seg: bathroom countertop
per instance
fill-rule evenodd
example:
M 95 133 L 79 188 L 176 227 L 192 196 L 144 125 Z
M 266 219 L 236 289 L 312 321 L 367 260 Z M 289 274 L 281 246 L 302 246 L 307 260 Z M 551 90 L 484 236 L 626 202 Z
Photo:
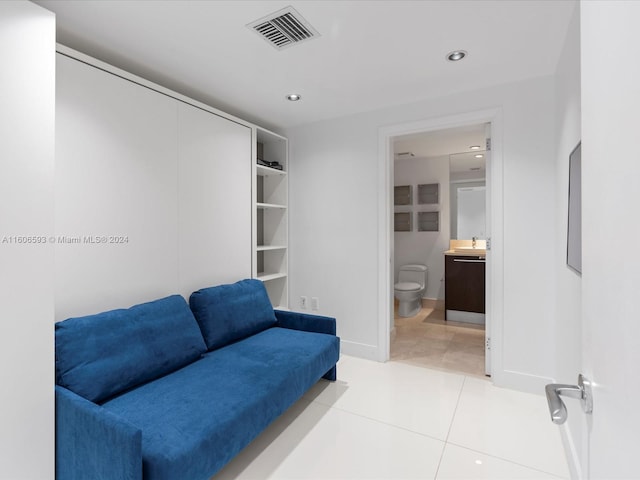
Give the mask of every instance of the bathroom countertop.
M 467 256 L 482 257 L 486 257 L 486 250 L 484 249 L 477 249 L 477 251 L 470 250 L 464 252 L 456 251 L 453 249 L 444 252 L 445 255 Z

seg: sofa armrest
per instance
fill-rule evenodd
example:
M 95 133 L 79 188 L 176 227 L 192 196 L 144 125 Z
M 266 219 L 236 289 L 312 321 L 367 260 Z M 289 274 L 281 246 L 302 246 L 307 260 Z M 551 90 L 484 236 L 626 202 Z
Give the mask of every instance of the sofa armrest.
M 284 328 L 309 332 L 320 333 L 336 336 L 336 319 L 332 317 L 322 316 L 282 310 L 274 310 L 277 321 L 276 326 Z M 337 369 L 335 365 L 322 377 L 328 380 L 335 381 L 337 377 Z
M 286 328 L 303 331 L 336 335 L 336 319 L 332 317 L 322 316 L 302 313 L 282 310 L 274 310 L 278 327 Z
M 63 387 L 55 386 L 56 407 L 56 480 L 78 479 L 109 480 L 113 479 L 132 480 L 142 480 L 142 431 L 125 420 Z

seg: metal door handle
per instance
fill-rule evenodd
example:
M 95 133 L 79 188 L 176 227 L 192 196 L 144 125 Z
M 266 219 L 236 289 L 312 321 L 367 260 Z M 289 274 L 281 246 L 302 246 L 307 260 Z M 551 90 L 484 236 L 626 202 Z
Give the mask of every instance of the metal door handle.
M 452 261 L 456 262 L 467 263 L 485 263 L 485 260 L 481 260 L 479 259 L 475 260 L 471 259 L 455 259 Z
M 546 395 L 552 422 L 559 425 L 565 423 L 568 415 L 566 407 L 560 396 L 566 396 L 572 398 L 580 399 L 585 413 L 591 414 L 593 410 L 593 399 L 591 389 L 591 382 L 581 374 L 578 376 L 578 385 L 558 384 L 548 384 L 545 388 Z

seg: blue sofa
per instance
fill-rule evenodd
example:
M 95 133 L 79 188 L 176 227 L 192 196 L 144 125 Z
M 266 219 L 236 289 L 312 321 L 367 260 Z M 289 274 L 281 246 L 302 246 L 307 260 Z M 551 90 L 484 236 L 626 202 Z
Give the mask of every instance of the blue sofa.
M 233 284 L 207 288 L 194 292 L 187 303 L 182 296 L 176 295 L 124 309 L 66 320 L 55 324 L 56 352 L 56 478 L 85 480 L 128 479 L 166 480 L 207 480 L 218 471 L 322 377 L 335 381 L 339 349 L 335 318 L 273 310 L 262 282 L 255 280 L 244 280 Z

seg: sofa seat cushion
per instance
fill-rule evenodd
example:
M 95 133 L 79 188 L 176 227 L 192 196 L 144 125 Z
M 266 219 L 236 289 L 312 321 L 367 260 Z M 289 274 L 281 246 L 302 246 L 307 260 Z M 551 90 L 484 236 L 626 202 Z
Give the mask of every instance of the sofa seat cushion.
M 304 394 L 323 374 L 334 366 L 338 359 L 339 341 L 335 336 L 290 330 L 276 327 L 207 354 L 200 360 L 164 377 L 108 401 L 103 406 L 142 430 L 143 477 L 148 480 L 207 479 L 226 464 L 270 423 Z
M 208 349 L 212 350 L 226 345 L 259 332 L 275 325 L 276 318 L 263 282 L 255 279 L 247 279 L 232 284 L 216 286 L 202 289 L 192 293 L 189 300 L 189 304 L 200 327 Z
M 68 319 L 55 324 L 56 374 L 56 383 L 93 402 L 99 402 L 123 391 L 171 372 L 198 359 L 206 349 L 200 330 L 184 298 L 178 295 L 164 298 L 125 309 L 114 310 L 94 315 Z

